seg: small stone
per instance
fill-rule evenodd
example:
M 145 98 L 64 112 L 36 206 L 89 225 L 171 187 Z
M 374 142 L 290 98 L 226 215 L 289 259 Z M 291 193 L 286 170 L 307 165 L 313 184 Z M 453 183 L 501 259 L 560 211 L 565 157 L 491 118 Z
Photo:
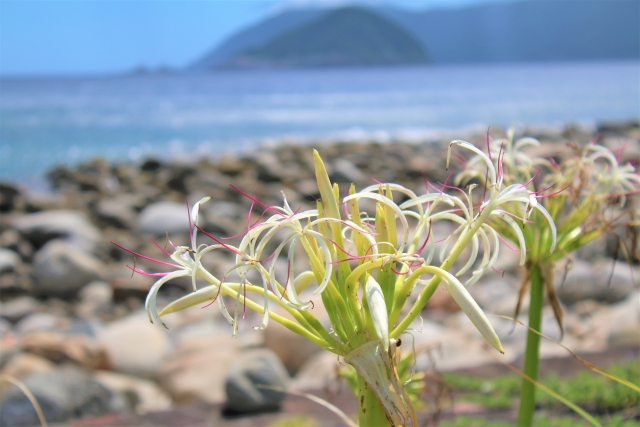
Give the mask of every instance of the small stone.
M 44 416 L 48 423 L 61 423 L 73 418 L 79 418 L 104 414 L 110 412 L 110 406 L 111 394 L 109 390 L 80 370 L 68 367 L 52 372 L 37 372 L 24 379 L 24 385 L 34 395 L 44 412 Z M 19 389 L 13 388 L 6 395 L 0 403 L 0 425 L 7 426 L 29 426 L 40 425 L 37 415 L 30 401 Z
M 114 394 L 118 393 L 128 397 L 128 405 L 138 413 L 143 413 L 151 411 L 162 411 L 168 409 L 171 404 L 171 397 L 164 391 L 153 381 L 136 377 L 131 375 L 122 374 L 103 370 L 94 371 L 93 378 L 107 388 Z
M 19 216 L 10 223 L 21 233 L 37 248 L 41 247 L 51 240 L 56 239 L 62 239 L 68 242 L 78 250 L 94 252 L 102 245 L 100 230 L 88 220 L 85 214 L 79 211 L 69 210 L 51 210 Z
M 24 198 L 20 189 L 18 186 L 7 182 L 0 182 L 0 213 L 8 213 L 13 211 L 17 209 L 22 209 L 24 206 Z
M 61 316 L 46 312 L 33 312 L 23 317 L 15 326 L 16 330 L 21 334 L 25 334 L 30 332 L 42 330 L 52 330 L 59 329 L 65 326 L 66 319 Z
M 21 352 L 12 356 L 9 360 L 3 367 L 1 373 L 18 379 L 24 378 L 36 372 L 53 372 L 57 366 L 54 363 L 46 359 L 27 352 Z M 7 391 L 13 387 L 13 385 L 4 381 L 0 383 L 0 398 L 5 395 Z
M 330 177 L 331 182 L 344 183 L 342 184 L 360 183 L 365 181 L 365 176 L 353 163 L 345 159 L 337 159 L 332 163 Z
M 22 261 L 30 261 L 33 254 L 33 246 L 27 241 L 14 229 L 6 229 L 0 235 L 0 246 L 2 251 L 9 250 L 19 255 Z M 4 262 L 0 261 L 0 265 Z
M 66 298 L 75 296 L 80 288 L 93 281 L 103 278 L 106 273 L 104 264 L 93 256 L 64 241 L 55 240 L 46 244 L 36 255 L 34 261 L 34 274 L 36 279 L 34 285 L 34 292 L 39 295 Z
M 107 200 L 101 200 L 98 204 L 96 210 L 96 215 L 98 219 L 102 224 L 122 229 L 132 229 L 135 223 L 136 214 L 132 208 L 117 200 L 109 199 Z
M 330 352 L 322 351 L 310 357 L 299 369 L 291 385 L 292 388 L 299 390 L 315 390 L 324 389 L 329 382 L 337 378 L 337 373 L 340 363 L 336 355 Z
M 0 317 L 4 318 L 14 323 L 18 322 L 23 318 L 40 310 L 40 305 L 34 298 L 24 296 L 7 302 L 0 303 Z
M 172 234 L 189 233 L 189 213 L 186 204 L 165 201 L 151 204 L 144 208 L 138 217 L 137 226 L 139 232 L 145 234 L 157 236 L 163 236 L 167 233 Z
M 25 335 L 20 338 L 19 343 L 20 347 L 26 351 L 40 356 L 57 363 L 61 363 L 70 361 L 82 366 L 93 369 L 98 368 L 103 368 L 107 366 L 107 357 L 104 350 L 97 341 L 87 336 L 77 335 L 67 335 L 59 332 L 51 331 L 37 331 Z
M 273 387 L 281 389 L 286 389 L 289 377 L 283 364 L 272 351 L 265 349 L 259 349 L 242 355 L 231 367 L 225 381 L 225 388 L 227 399 L 224 407 L 227 412 L 239 414 L 246 413 L 278 410 L 285 397 L 285 393 L 277 390 L 261 388 L 259 386 Z
M 107 306 L 111 304 L 113 296 L 113 290 L 108 283 L 101 281 L 92 281 L 79 290 L 79 297 L 82 302 L 94 304 L 101 307 Z
M 565 270 L 557 268 L 554 278 L 560 300 L 566 304 L 571 304 L 588 299 L 593 299 L 611 304 L 624 300 L 634 288 L 638 286 L 639 272 L 627 264 L 610 260 L 600 260 L 593 263 L 575 259 L 573 266 L 566 276 L 566 280 L 562 284 L 562 278 Z

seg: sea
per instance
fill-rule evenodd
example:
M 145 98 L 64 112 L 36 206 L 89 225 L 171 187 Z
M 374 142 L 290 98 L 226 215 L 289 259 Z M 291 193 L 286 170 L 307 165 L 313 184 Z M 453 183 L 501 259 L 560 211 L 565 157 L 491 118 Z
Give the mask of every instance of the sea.
M 465 133 L 493 126 L 525 125 L 558 127 L 568 122 L 591 127 L 602 121 L 624 121 L 640 119 L 640 62 L 615 62 L 474 65 L 330 69 L 219 71 L 206 74 L 126 75 L 82 77 L 0 78 L 0 178 L 31 184 L 41 179 L 50 168 L 60 164 L 73 165 L 95 156 L 137 162 L 148 156 L 191 159 L 231 152 L 246 152 L 284 141 L 320 144 L 327 141 L 369 139 L 383 142 L 398 139 L 413 141 L 428 140 L 444 132 Z

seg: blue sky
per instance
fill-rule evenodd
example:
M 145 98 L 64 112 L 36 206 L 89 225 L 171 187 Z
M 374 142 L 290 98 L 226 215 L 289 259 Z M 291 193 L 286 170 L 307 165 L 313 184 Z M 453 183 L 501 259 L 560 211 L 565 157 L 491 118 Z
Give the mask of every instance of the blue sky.
M 252 1 L 164 0 L 0 0 L 0 74 L 5 75 L 74 75 L 112 73 L 127 71 L 141 65 L 156 67 L 162 65 L 182 68 L 243 27 L 287 8 L 311 6 L 329 6 L 346 3 L 346 0 L 256 0 Z M 368 0 L 361 3 L 419 9 L 442 7 L 457 7 L 486 2 L 491 0 Z

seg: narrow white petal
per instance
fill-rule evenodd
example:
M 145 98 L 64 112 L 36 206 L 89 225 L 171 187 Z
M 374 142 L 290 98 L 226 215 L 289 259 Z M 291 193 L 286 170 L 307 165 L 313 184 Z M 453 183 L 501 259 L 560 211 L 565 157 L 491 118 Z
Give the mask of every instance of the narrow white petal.
M 389 346 L 389 333 L 387 309 L 381 287 L 373 277 L 369 274 L 365 286 L 365 292 L 370 312 L 376 333 L 385 352 L 388 352 Z
M 194 205 L 191 211 L 191 220 L 193 224 L 191 239 L 191 245 L 192 249 L 196 250 L 196 246 L 197 228 L 199 215 L 200 205 L 210 200 L 212 197 L 204 197 Z
M 173 279 L 180 277 L 188 276 L 190 272 L 186 270 L 180 270 L 169 274 L 161 278 L 155 282 L 150 289 L 145 302 L 145 308 L 147 312 L 149 319 L 153 324 L 154 320 L 160 322 L 166 329 L 166 326 L 159 317 L 156 304 L 157 294 L 161 286 L 167 282 Z
M 499 352 L 504 353 L 501 343 L 496 333 L 481 309 L 460 281 L 451 274 L 442 270 L 441 276 L 443 285 L 463 311 L 469 318 L 486 340 Z

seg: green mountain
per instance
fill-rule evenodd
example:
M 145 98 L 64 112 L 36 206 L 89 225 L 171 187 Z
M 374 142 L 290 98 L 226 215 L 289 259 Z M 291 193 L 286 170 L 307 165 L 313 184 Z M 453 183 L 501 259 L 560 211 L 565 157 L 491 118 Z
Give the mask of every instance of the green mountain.
M 418 11 L 379 7 L 370 12 L 401 27 L 424 46 L 432 64 L 489 63 L 624 60 L 640 60 L 640 1 L 636 0 L 525 0 L 521 1 L 486 3 L 459 8 Z M 275 44 L 277 39 L 288 38 L 301 44 L 316 43 L 318 34 L 324 37 L 334 37 L 330 31 L 320 28 L 312 40 L 300 37 L 294 33 L 306 28 L 335 12 L 327 9 L 307 8 L 283 11 L 236 33 L 192 63 L 187 70 L 197 72 L 208 71 L 227 65 L 275 65 L 264 58 L 259 62 L 261 51 Z M 336 41 L 340 44 L 356 40 L 350 35 Z
M 371 10 L 357 7 L 345 7 L 330 12 L 324 16 L 288 30 L 272 38 L 260 46 L 248 48 L 231 57 L 221 65 L 226 68 L 247 67 L 306 67 L 329 66 L 361 66 L 428 63 L 429 58 L 421 42 L 408 31 L 401 26 Z

